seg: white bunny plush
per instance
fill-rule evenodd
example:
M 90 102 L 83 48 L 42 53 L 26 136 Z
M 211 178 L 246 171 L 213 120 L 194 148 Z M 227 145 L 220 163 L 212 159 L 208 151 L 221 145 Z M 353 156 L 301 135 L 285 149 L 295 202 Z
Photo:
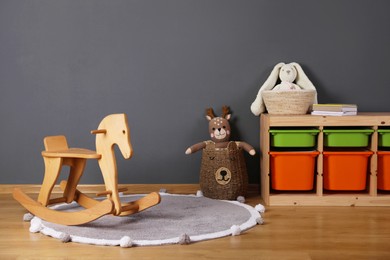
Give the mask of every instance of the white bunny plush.
M 281 68 L 279 72 L 279 77 L 281 81 L 281 83 L 275 86 L 272 90 L 301 90 L 300 86 L 297 86 L 299 85 L 293 83 L 295 80 L 297 76 L 297 72 L 293 64 L 286 64 L 281 67 Z
M 299 64 L 294 62 L 287 64 L 282 62 L 277 64 L 276 64 L 268 78 L 260 88 L 257 95 L 255 100 L 251 105 L 251 110 L 254 115 L 257 116 L 264 112 L 266 110 L 262 96 L 262 92 L 268 90 L 272 90 L 277 86 L 275 86 L 279 78 L 279 75 L 286 76 L 291 79 L 294 73 L 294 72 L 286 73 L 286 69 L 283 73 L 281 70 L 285 65 L 285 68 L 294 68 L 296 73 L 295 84 L 291 82 L 295 81 L 293 79 L 290 83 L 292 84 L 287 83 L 283 83 L 283 80 L 281 76 L 282 83 L 278 84 L 278 90 L 292 89 L 290 87 L 295 87 L 298 91 L 299 89 L 306 90 L 317 90 L 312 83 L 308 78 Z M 314 96 L 313 104 L 317 102 L 317 95 Z

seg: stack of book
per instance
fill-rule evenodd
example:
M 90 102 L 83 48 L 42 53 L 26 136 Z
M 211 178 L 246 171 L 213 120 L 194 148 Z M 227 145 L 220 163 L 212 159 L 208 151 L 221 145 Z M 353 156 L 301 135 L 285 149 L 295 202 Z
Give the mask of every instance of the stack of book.
M 314 115 L 337 116 L 354 115 L 358 114 L 357 113 L 357 105 L 355 104 L 313 104 L 313 108 L 311 114 Z

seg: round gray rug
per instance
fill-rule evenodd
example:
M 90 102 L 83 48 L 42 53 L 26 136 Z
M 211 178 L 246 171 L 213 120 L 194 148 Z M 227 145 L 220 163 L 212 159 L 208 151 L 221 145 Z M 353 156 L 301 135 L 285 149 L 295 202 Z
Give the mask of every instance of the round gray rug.
M 64 242 L 75 242 L 100 245 L 118 245 L 124 247 L 152 245 L 174 244 L 176 243 L 183 244 L 233 235 L 238 235 L 242 232 L 254 226 L 263 222 L 260 213 L 264 211 L 264 207 L 259 204 L 255 208 L 236 201 L 228 201 L 216 200 L 194 195 L 174 195 L 160 192 L 162 198 L 160 204 L 137 214 L 121 217 L 107 215 L 90 223 L 78 226 L 65 226 L 47 222 L 35 217 L 31 221 L 30 232 L 37 232 L 60 239 Z M 75 211 L 82 209 L 77 203 L 55 205 L 56 210 Z M 124 203 L 138 199 L 145 195 L 125 195 L 121 199 Z

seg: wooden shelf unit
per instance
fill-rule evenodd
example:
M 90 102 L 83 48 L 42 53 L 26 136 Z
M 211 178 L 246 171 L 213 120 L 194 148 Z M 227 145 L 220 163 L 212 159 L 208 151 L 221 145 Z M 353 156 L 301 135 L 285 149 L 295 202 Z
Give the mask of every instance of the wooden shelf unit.
M 266 205 L 275 206 L 289 206 L 293 205 L 302 206 L 390 206 L 390 192 L 382 192 L 377 190 L 377 161 L 378 141 L 378 127 L 390 126 L 390 112 L 366 112 L 353 116 L 316 116 L 308 114 L 306 115 L 276 115 L 262 114 L 260 117 L 260 143 L 261 195 Z M 373 129 L 374 131 L 370 138 L 370 143 L 368 149 L 375 153 L 370 157 L 369 164 L 369 171 L 367 179 L 367 187 L 365 191 L 347 192 L 342 191 L 338 192 L 334 191 L 330 192 L 323 189 L 323 156 L 322 152 L 324 151 L 323 142 L 324 138 L 322 130 L 330 126 L 343 126 L 347 127 L 356 126 L 365 126 Z M 270 158 L 270 138 L 269 129 L 272 127 L 314 127 L 320 130 L 317 139 L 317 149 L 320 153 L 317 158 L 315 182 L 315 186 L 314 190 L 310 192 L 291 191 L 273 191 L 270 187 Z

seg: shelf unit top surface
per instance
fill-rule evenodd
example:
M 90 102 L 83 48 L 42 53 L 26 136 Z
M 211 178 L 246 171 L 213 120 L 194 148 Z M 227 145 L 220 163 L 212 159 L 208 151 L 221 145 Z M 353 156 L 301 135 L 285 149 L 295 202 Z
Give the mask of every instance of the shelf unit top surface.
M 390 126 L 390 112 L 361 112 L 356 115 L 348 116 L 320 116 L 307 114 L 303 115 L 278 115 L 262 114 L 263 117 L 268 121 L 270 126 L 346 126 L 344 125 L 353 126 Z

